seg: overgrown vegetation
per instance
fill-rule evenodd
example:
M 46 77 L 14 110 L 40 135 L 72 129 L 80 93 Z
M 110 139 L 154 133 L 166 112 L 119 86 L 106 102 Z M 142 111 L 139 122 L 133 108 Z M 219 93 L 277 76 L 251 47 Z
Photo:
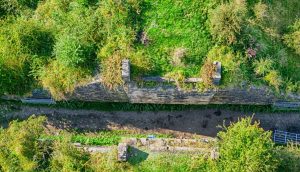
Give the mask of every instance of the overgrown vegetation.
M 242 119 L 236 123 L 224 128 L 219 134 L 218 147 L 218 151 L 220 155 L 219 159 L 213 160 L 206 156 L 201 154 L 179 154 L 175 153 L 151 154 L 149 155 L 144 152 L 138 153 L 134 156 L 129 158 L 129 161 L 125 163 L 120 163 L 116 161 L 117 154 L 116 150 L 106 153 L 93 153 L 91 154 L 83 149 L 75 147 L 73 143 L 78 140 L 69 133 L 62 134 L 60 139 L 45 139 L 45 136 L 52 137 L 52 134 L 44 126 L 45 118 L 33 116 L 23 122 L 13 121 L 8 128 L 0 130 L 0 170 L 5 172 L 10 171 L 96 171 L 102 172 L 115 171 L 192 171 L 250 171 L 288 171 L 295 172 L 299 171 L 300 158 L 300 149 L 298 145 L 293 144 L 286 146 L 275 146 L 271 139 L 271 132 L 267 132 L 260 128 L 257 122 L 252 123 L 251 118 Z M 104 132 L 103 138 L 113 136 L 125 134 L 119 131 L 114 132 Z
M 208 63 L 217 60 L 222 62 L 223 67 L 221 87 L 248 85 L 267 85 L 279 92 L 300 92 L 299 17 L 300 2 L 296 0 L 280 0 L 264 1 L 236 0 L 222 1 L 216 0 L 194 1 L 171 0 L 166 1 L 152 0 L 69 0 L 65 1 L 55 0 L 32 0 L 28 1 L 20 0 L 2 0 L 0 4 L 0 94 L 15 94 L 22 95 L 28 93 L 32 88 L 41 86 L 49 90 L 56 99 L 64 99 L 66 95 L 72 93 L 76 86 L 87 83 L 93 76 L 100 72 L 103 84 L 110 89 L 116 89 L 123 84 L 121 73 L 121 60 L 127 58 L 131 60 L 132 78 L 137 79 L 146 75 L 157 75 L 164 76 L 174 79 L 178 87 L 185 89 L 190 87 L 183 81 L 189 77 L 204 77 L 205 82 L 204 87 L 211 87 L 211 68 Z

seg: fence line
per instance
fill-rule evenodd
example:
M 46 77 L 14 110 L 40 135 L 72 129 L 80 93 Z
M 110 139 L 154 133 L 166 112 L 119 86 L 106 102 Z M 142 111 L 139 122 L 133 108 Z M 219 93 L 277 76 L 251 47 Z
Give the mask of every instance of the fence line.
M 273 140 L 275 143 L 282 144 L 286 144 L 290 142 L 296 143 L 300 143 L 300 134 L 293 133 L 277 130 L 276 129 L 273 135 Z

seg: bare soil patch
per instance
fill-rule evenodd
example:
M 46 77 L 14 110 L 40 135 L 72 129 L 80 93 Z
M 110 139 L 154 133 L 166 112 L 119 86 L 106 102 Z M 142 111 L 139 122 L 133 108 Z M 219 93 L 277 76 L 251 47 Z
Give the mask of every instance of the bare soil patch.
M 12 112 L 8 112 L 8 116 L 13 118 L 24 119 L 33 114 L 38 115 L 44 115 L 48 117 L 48 122 L 49 126 L 59 129 L 82 131 L 116 130 L 134 130 L 141 133 L 148 133 L 156 132 L 165 133 L 184 138 L 190 138 L 198 135 L 210 137 L 215 137 L 221 128 L 217 126 L 227 125 L 238 120 L 238 118 L 249 116 L 254 116 L 254 119 L 260 121 L 262 127 L 266 130 L 271 130 L 278 129 L 287 131 L 300 133 L 300 113 L 249 113 L 243 113 L 235 111 L 216 109 L 181 111 L 167 112 L 169 111 L 153 112 L 108 112 L 92 110 L 80 110 L 64 109 L 60 108 L 56 109 L 45 107 L 21 106 Z

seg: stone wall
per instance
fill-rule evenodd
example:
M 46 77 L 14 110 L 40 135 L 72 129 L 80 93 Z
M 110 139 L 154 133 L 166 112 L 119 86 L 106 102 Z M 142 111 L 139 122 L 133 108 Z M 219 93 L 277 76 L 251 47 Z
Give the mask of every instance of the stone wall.
M 109 90 L 102 86 L 100 80 L 95 81 L 85 86 L 78 87 L 74 93 L 68 98 L 72 100 L 88 101 L 111 102 L 119 102 L 142 103 L 169 104 L 250 104 L 265 105 L 272 104 L 277 100 L 274 96 L 264 89 L 253 88 L 248 90 L 244 89 L 233 89 L 219 90 L 209 91 L 202 93 L 195 90 L 188 91 L 184 91 L 172 86 L 158 86 L 153 88 L 139 87 L 135 82 L 130 80 L 130 65 L 128 60 L 124 60 L 122 64 L 122 76 L 125 82 L 124 87 L 118 89 L 113 91 Z M 219 66 L 219 72 L 221 72 L 221 67 Z M 220 65 L 220 63 L 216 64 Z
M 253 88 L 248 90 L 238 89 L 217 90 L 205 92 L 202 93 L 195 90 L 191 91 L 181 91 L 174 87 L 172 88 L 168 87 L 166 88 L 162 87 L 150 88 L 139 88 L 131 83 L 128 87 L 128 95 L 130 103 L 147 103 L 170 104 L 247 104 L 266 105 L 271 104 L 276 100 L 275 96 L 263 89 L 259 89 Z
M 68 96 L 68 100 L 90 101 L 99 102 L 129 102 L 129 100 L 126 92 L 123 87 L 118 88 L 117 90 L 110 90 L 106 88 L 102 85 L 100 80 L 96 80 L 96 81 L 90 83 L 84 86 L 77 87 L 74 92 L 73 94 Z

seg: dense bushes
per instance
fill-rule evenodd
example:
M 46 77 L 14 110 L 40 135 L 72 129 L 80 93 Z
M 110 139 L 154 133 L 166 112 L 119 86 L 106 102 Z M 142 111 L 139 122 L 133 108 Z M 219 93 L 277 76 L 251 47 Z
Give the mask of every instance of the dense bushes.
M 65 66 L 62 64 L 60 64 L 58 60 L 53 60 L 45 67 L 39 70 L 38 73 L 41 83 L 44 87 L 45 88 L 49 90 L 54 98 L 59 100 L 64 99 L 66 94 L 70 94 L 74 91 L 75 87 L 80 85 L 90 78 L 87 77 L 91 76 L 91 71 L 88 70 L 80 67 L 75 67 L 73 66 L 69 67 Z
M 286 35 L 285 34 L 284 40 L 285 38 L 285 43 L 290 47 L 294 49 L 296 52 L 296 53 L 300 54 L 300 43 L 299 45 L 300 39 L 300 20 L 297 21 L 292 25 L 290 29 L 291 29 L 291 33 L 290 33 Z
M 252 122 L 252 118 L 241 119 L 237 123 L 233 123 L 229 126 L 224 128 L 218 135 L 218 150 L 220 158 L 213 160 L 204 155 L 196 154 L 182 154 L 172 153 L 148 154 L 144 152 L 135 152 L 133 157 L 130 157 L 128 162 L 120 163 L 116 161 L 117 153 L 116 148 L 107 153 L 96 153 L 90 154 L 82 149 L 75 147 L 70 140 L 78 140 L 68 133 L 53 136 L 49 130 L 46 131 L 43 125 L 45 121 L 45 117 L 30 117 L 29 119 L 21 122 L 13 121 L 7 129 L 0 129 L 0 170 L 5 172 L 8 171 L 64 171 L 68 172 L 77 171 L 93 171 L 97 172 L 124 171 L 175 171 L 202 172 L 210 171 L 214 172 L 233 171 L 243 171 L 247 172 L 260 171 L 285 171 L 298 172 L 300 167 L 300 150 L 299 145 L 275 146 L 271 139 L 271 132 L 267 132 L 260 128 L 258 122 Z M 113 132 L 111 136 L 120 138 L 122 133 Z M 104 133 L 103 138 L 110 139 L 110 132 Z M 49 140 L 43 138 L 53 138 Z M 129 151 L 135 151 L 130 148 Z
M 18 14 L 33 10 L 34 9 L 36 8 L 40 0 L 1 0 L 0 7 L 0 18 L 4 17 L 7 15 L 18 15 Z
M 51 53 L 52 49 L 53 37 L 51 33 L 46 29 L 40 26 L 33 22 L 22 19 L 9 19 L 6 21 L 1 22 L 0 35 L 0 60 L 1 70 L 0 68 L 1 76 L 1 90 L 0 94 L 19 94 L 21 95 L 28 92 L 32 87 L 34 85 L 33 78 L 31 74 L 31 63 L 34 59 L 41 58 L 47 58 Z
M 241 69 L 242 58 L 240 54 L 235 54 L 231 47 L 223 46 L 216 46 L 209 51 L 206 60 L 209 61 L 213 62 L 214 61 L 218 61 L 222 63 L 222 83 L 226 85 L 239 85 L 239 84 L 245 77 L 242 72 Z
M 40 136 L 44 133 L 43 122 L 45 122 L 45 118 L 41 117 L 37 118 L 32 117 L 25 121 L 21 122 L 15 121 L 11 123 L 9 128 L 5 130 L 1 129 L 0 136 L 1 134 L 0 145 L 0 171 L 31 171 L 38 170 L 44 168 L 42 165 L 46 165 L 46 161 L 45 159 L 47 152 L 44 152 L 45 149 L 43 144 L 40 144 L 39 140 Z
M 222 62 L 224 69 L 221 83 L 223 87 L 240 85 L 267 84 L 279 92 L 286 90 L 290 92 L 299 90 L 298 85 L 300 78 L 299 43 L 299 4 L 298 0 L 282 1 L 246 1 L 242 0 L 224 1 L 215 0 L 201 1 L 186 1 L 178 0 L 170 1 L 148 0 L 67 0 L 63 1 L 57 0 L 29 0 L 3 0 L 0 6 L 0 55 L 1 75 L 4 79 L 0 81 L 1 90 L 0 94 L 25 94 L 34 87 L 41 86 L 48 89 L 57 99 L 64 99 L 66 94 L 71 94 L 75 87 L 100 72 L 103 84 L 112 90 L 123 85 L 120 69 L 122 59 L 127 58 L 131 60 L 132 78 L 137 80 L 144 75 L 152 75 L 169 76 L 177 81 L 176 85 L 182 88 L 191 86 L 184 85 L 184 79 L 190 77 L 206 77 L 210 83 L 208 63 L 217 60 Z M 264 63 L 266 58 L 272 60 L 272 69 L 262 69 Z M 76 70 L 74 77 L 70 74 Z M 57 71 L 64 71 L 60 75 Z M 63 81 L 66 76 L 68 81 Z
M 274 149 L 274 145 L 271 139 L 271 132 L 266 132 L 261 128 L 259 127 L 259 123 L 255 122 L 251 125 L 251 118 L 249 118 L 240 120 L 237 124 L 231 125 L 222 132 L 218 133 L 218 137 L 220 138 L 219 146 L 220 156 L 220 162 L 221 168 L 225 171 L 253 171 L 262 172 L 271 171 L 275 171 L 278 163 L 276 159 Z
M 210 22 L 211 22 L 210 26 L 212 35 L 214 36 L 217 41 L 223 42 L 229 44 L 236 43 L 237 41 L 237 37 L 239 36 L 244 22 L 245 24 L 245 19 L 247 11 L 246 5 L 245 1 L 236 1 L 226 4 L 222 4 L 216 8 L 216 9 L 211 12 L 212 14 Z
M 76 148 L 72 143 L 70 140 L 71 139 L 67 137 L 63 140 L 59 140 L 55 141 L 52 148 L 54 151 L 52 152 L 51 163 L 50 165 L 51 171 L 60 171 L 64 172 L 81 171 L 89 171 L 88 163 L 90 156 L 88 153 L 81 149 Z
M 59 62 L 61 64 L 68 67 L 73 67 L 85 65 L 92 62 L 94 60 L 90 57 L 94 54 L 93 47 L 93 45 L 87 44 L 85 44 L 74 35 L 61 35 L 57 40 L 57 41 L 54 48 L 54 53 L 56 57 L 56 58 Z

